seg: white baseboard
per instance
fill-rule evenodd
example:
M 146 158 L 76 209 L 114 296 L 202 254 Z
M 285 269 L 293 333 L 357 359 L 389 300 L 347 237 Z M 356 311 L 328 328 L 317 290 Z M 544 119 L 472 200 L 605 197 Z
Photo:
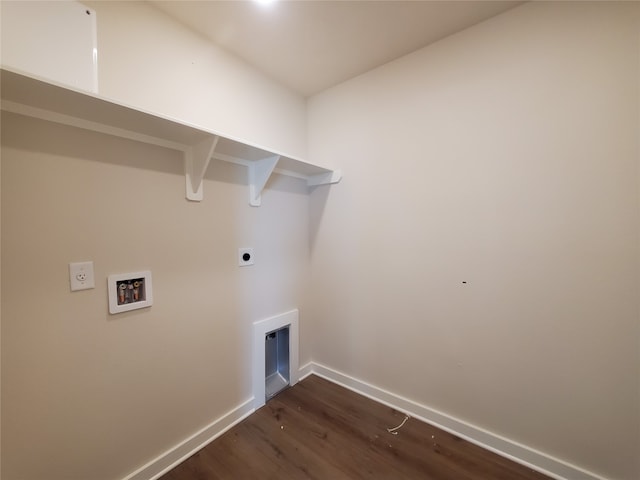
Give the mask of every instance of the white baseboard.
M 253 407 L 254 399 L 251 398 L 186 439 L 157 457 L 123 479 L 124 480 L 155 480 L 204 447 L 255 411 Z
M 314 374 L 404 413 L 410 416 L 435 426 L 488 450 L 547 475 L 558 480 L 607 480 L 602 477 L 573 465 L 506 438 L 462 421 L 443 413 L 317 363 L 310 362 L 298 369 L 299 382 L 310 375 Z M 155 480 L 204 447 L 235 425 L 254 412 L 254 398 L 251 398 L 174 447 L 170 449 L 131 474 L 122 480 Z
M 388 406 L 415 418 L 435 426 L 488 450 L 540 472 L 552 478 L 559 480 L 607 480 L 602 477 L 573 465 L 501 436 L 454 418 L 448 415 L 395 394 L 320 364 L 311 362 L 303 366 L 300 370 L 300 379 L 309 375 L 314 374 Z
M 308 376 L 314 373 L 314 372 L 313 368 L 315 364 L 312 362 L 310 362 L 300 367 L 298 376 L 299 380 L 297 381 L 301 381 Z

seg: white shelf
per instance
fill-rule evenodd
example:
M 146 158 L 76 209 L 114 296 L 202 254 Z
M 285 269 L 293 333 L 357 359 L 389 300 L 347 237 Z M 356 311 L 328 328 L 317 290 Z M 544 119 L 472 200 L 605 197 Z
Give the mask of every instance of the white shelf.
M 203 197 L 202 182 L 211 158 L 243 165 L 248 167 L 249 203 L 253 206 L 260 206 L 260 195 L 270 176 L 274 172 L 305 179 L 309 187 L 337 183 L 342 179 L 340 171 L 328 169 L 293 157 L 270 151 L 218 133 L 169 118 L 130 107 L 95 95 L 3 68 L 0 79 L 3 110 L 19 114 L 152 144 L 180 151 L 184 153 L 186 199 L 199 202 Z

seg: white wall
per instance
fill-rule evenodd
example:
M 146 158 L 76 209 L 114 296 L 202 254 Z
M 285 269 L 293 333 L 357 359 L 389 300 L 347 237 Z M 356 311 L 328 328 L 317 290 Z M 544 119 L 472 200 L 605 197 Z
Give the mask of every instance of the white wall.
M 0 7 L 0 59 L 3 66 L 15 70 L 28 72 L 34 76 L 48 78 L 81 90 L 97 93 L 97 53 L 96 16 L 87 6 L 75 1 L 37 1 L 3 1 Z
M 345 171 L 340 187 L 311 196 L 313 360 L 319 363 L 611 479 L 640 479 L 640 390 L 638 277 L 639 257 L 638 185 L 639 69 L 639 5 L 634 3 L 531 2 L 309 99 L 310 161 L 330 158 Z
M 261 208 L 249 207 L 245 167 L 214 162 L 205 180 L 205 200 L 199 204 L 185 201 L 181 159 L 172 151 L 4 113 L 2 120 L 2 397 L 3 477 L 7 479 L 120 479 L 251 397 L 251 322 L 302 306 L 308 260 L 308 197 L 304 181 L 276 175 L 264 193 Z M 117 315 L 108 315 L 106 275 L 137 271 L 149 268 L 153 273 L 154 306 Z M 93 260 L 97 280 L 95 290 L 69 292 L 68 262 Z M 246 246 L 255 248 L 256 265 L 242 268 L 237 267 L 237 249 Z M 309 353 L 302 347 L 300 359 L 308 361 Z
M 94 9 L 97 15 L 99 88 L 100 94 L 133 106 L 179 119 L 289 156 L 306 157 L 306 108 L 304 99 L 288 90 L 230 54 L 184 27 L 159 10 L 143 2 L 96 2 L 88 1 L 84 3 Z
M 251 398 L 251 322 L 296 308 L 303 310 L 308 263 L 308 197 L 305 182 L 276 175 L 269 182 L 260 208 L 249 207 L 246 168 L 213 161 L 205 178 L 203 203 L 190 203 L 184 199 L 183 161 L 174 151 L 2 113 L 2 443 L 3 451 L 2 476 L 6 479 L 120 479 Z M 306 155 L 305 101 L 142 2 L 86 2 L 98 12 L 99 94 L 133 106 L 170 116 L 294 156 Z M 114 316 L 108 315 L 106 276 L 149 268 L 153 272 L 154 306 Z M 69 292 L 68 262 L 94 260 L 97 288 L 81 292 Z M 237 249 L 253 246 L 257 265 L 240 269 L 237 265 Z M 300 362 L 310 360 L 310 352 L 301 344 Z M 307 334 L 302 321 L 299 335 Z
M 523 6 L 335 88 L 308 101 L 310 159 L 344 168 L 346 176 L 338 187 L 317 189 L 309 200 L 301 181 L 274 177 L 258 209 L 248 207 L 244 169 L 214 162 L 205 180 L 205 202 L 186 203 L 181 161 L 170 151 L 9 115 L 2 118 L 2 472 L 4 479 L 119 479 L 250 397 L 250 321 L 301 306 L 300 364 L 316 361 L 602 475 L 625 480 L 640 476 L 639 451 L 638 211 L 639 53 L 637 4 L 535 3 Z M 98 14 L 100 93 L 142 108 L 183 119 L 293 155 L 305 156 L 305 104 L 298 98 L 141 2 L 87 2 Z M 107 312 L 105 275 L 147 268 L 154 272 L 155 302 L 153 308 L 112 317 Z M 94 260 L 97 278 L 96 290 L 70 293 L 66 265 L 77 260 Z M 255 247 L 257 266 L 239 270 L 234 259 L 239 246 Z M 123 212 L 120 198 L 134 198 L 136 210 Z M 135 240 L 134 248 L 123 248 L 119 229 Z

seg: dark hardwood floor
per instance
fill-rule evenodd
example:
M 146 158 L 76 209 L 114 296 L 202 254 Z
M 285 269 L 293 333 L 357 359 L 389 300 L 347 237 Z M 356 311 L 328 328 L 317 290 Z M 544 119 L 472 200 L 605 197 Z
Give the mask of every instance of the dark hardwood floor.
M 548 477 L 490 452 L 448 433 L 412 418 L 393 434 L 386 430 L 397 426 L 406 418 L 403 414 L 316 376 L 312 375 L 273 398 L 262 408 L 165 475 L 159 480 L 268 479 L 315 479 L 322 480 L 355 479 L 500 480 L 542 480 Z

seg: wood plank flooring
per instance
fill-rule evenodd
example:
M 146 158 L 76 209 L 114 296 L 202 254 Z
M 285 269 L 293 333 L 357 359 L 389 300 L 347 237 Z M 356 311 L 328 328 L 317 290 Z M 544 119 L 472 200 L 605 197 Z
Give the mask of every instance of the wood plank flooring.
M 403 414 L 316 376 L 312 375 L 273 398 L 262 408 L 165 475 L 159 480 L 274 479 L 310 479 L 325 480 L 358 479 L 493 480 L 541 480 L 550 478 L 528 468 L 512 462 L 448 433 L 412 418 L 408 419 L 395 435 L 386 430 L 400 425 L 405 418 Z

